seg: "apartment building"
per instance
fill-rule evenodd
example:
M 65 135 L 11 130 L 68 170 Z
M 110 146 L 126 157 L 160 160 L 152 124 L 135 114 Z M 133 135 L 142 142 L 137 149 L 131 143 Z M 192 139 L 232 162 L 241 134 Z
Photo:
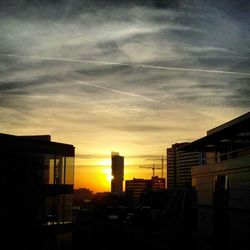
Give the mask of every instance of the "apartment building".
M 208 131 L 207 135 L 183 147 L 186 152 L 202 152 L 203 158 L 199 165 L 193 165 L 192 172 L 193 184 L 197 191 L 198 230 L 199 249 L 246 249 L 249 244 L 250 226 L 250 112 L 249 112 Z
M 0 177 L 1 187 L 1 206 L 0 221 L 2 228 L 1 234 L 3 240 L 2 245 L 6 245 L 8 249 L 29 249 L 47 250 L 72 249 L 72 216 L 73 196 L 74 174 L 74 161 L 75 149 L 73 145 L 55 142 L 52 143 L 50 135 L 26 136 L 18 136 L 6 134 L 0 134 L 0 159 L 1 173 Z

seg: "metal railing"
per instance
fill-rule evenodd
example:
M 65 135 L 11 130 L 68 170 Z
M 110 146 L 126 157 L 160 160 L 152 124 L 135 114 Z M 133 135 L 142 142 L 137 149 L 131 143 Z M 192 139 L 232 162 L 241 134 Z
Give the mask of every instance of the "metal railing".
M 212 162 L 216 163 L 232 159 L 239 158 L 247 156 L 250 156 L 250 147 L 248 147 L 246 148 L 234 150 L 230 150 L 226 152 L 220 153 L 222 152 L 217 151 L 213 152 L 216 154 L 212 157 L 206 157 L 202 158 L 201 164 L 199 165 L 204 165 L 209 164 Z

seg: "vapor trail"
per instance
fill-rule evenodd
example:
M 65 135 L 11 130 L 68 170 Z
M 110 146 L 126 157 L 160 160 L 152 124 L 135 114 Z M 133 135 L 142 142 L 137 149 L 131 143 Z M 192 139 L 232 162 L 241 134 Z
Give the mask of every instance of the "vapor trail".
M 165 103 L 159 100 L 142 95 L 135 94 L 130 92 L 122 91 L 107 87 L 93 83 L 88 83 L 81 81 L 75 81 L 78 83 L 88 86 L 99 88 L 115 93 L 121 94 L 123 95 L 127 95 L 127 96 L 139 98 L 147 101 L 156 103 L 160 103 L 164 104 Z
M 144 68 L 149 68 L 153 69 L 166 70 L 179 71 L 198 72 L 205 73 L 226 74 L 235 75 L 246 76 L 250 76 L 250 73 L 246 72 L 225 71 L 221 70 L 210 70 L 204 69 L 184 68 L 176 67 L 158 66 L 143 64 L 137 64 L 121 63 L 113 62 L 99 61 L 89 60 L 73 59 L 67 58 L 51 57 L 33 56 L 25 55 L 5 54 L 0 54 L 0 56 L 12 57 L 25 58 L 29 58 L 43 60 L 50 60 L 68 62 L 73 62 L 88 63 L 106 65 L 111 65 L 130 66 Z

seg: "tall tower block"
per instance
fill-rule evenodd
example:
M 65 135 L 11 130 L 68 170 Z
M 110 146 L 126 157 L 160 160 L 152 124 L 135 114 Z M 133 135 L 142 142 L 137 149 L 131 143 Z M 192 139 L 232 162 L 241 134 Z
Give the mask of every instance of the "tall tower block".
M 119 155 L 120 154 L 116 152 L 112 152 L 111 154 L 111 158 L 112 166 L 111 165 L 112 170 L 112 174 L 113 178 L 111 182 L 111 193 L 116 194 L 121 194 L 123 191 L 124 170 L 124 157 Z

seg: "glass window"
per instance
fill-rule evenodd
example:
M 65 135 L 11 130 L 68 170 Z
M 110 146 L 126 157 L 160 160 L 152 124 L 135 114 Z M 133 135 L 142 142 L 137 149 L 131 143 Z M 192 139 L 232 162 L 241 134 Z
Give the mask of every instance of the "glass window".
M 214 205 L 228 206 L 228 202 L 229 196 L 228 198 L 229 193 L 228 186 L 228 176 L 226 175 L 218 175 L 213 177 L 213 201 Z
M 45 209 L 46 213 L 45 212 L 46 219 L 45 217 L 45 222 L 49 224 L 53 224 L 58 223 L 59 218 L 58 217 L 58 213 L 56 205 L 56 197 L 52 196 L 53 197 L 47 197 L 47 201 L 45 205 L 46 205 Z
M 65 184 L 65 178 L 66 180 L 65 171 L 66 163 L 66 159 L 64 156 L 58 155 L 57 156 L 50 154 L 52 155 L 45 155 L 44 160 L 44 184 Z
M 74 183 L 74 157 L 66 157 L 66 167 L 65 184 L 69 184 L 73 185 Z
M 50 155 L 48 154 L 44 156 L 44 184 L 54 184 L 54 157 L 55 159 L 54 155 Z
M 48 224 L 67 223 L 72 222 L 72 210 L 73 198 L 73 194 L 63 194 L 59 195 L 47 197 L 44 211 L 45 213 L 44 223 Z
M 61 156 L 56 156 L 55 162 L 54 175 L 55 178 L 54 183 L 57 184 L 64 184 L 65 182 L 65 157 Z
M 72 210 L 73 198 L 73 194 L 65 194 L 64 197 L 64 221 L 65 223 L 70 222 L 72 222 Z

